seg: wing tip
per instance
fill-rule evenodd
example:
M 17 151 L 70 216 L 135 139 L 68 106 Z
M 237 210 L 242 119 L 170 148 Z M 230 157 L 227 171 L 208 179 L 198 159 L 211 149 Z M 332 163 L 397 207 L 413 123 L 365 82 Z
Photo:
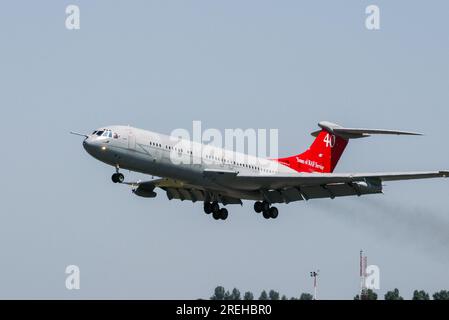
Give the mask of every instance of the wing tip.
M 442 177 L 446 178 L 449 177 L 449 171 L 443 170 L 441 171 L 439 171 L 439 173 Z
M 424 136 L 424 133 L 416 132 L 409 132 L 405 131 L 402 133 L 400 134 L 409 135 L 420 136 Z

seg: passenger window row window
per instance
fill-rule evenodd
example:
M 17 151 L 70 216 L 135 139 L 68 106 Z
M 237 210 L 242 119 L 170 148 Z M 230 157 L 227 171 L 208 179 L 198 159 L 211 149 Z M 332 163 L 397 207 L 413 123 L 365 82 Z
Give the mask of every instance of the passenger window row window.
M 178 152 L 183 153 L 185 149 L 173 147 L 168 145 L 165 145 L 165 149 L 170 150 L 174 150 Z M 160 143 L 158 143 L 150 141 L 150 145 L 158 147 L 163 148 L 163 145 Z M 192 155 L 193 155 L 193 151 L 189 150 L 186 150 L 186 153 Z
M 241 163 L 234 161 L 227 160 L 227 159 L 209 155 L 206 155 L 206 158 L 209 159 L 224 162 L 230 164 L 232 164 L 243 167 L 268 173 L 274 173 L 274 170 L 264 169 L 260 167 L 254 166 L 248 165 L 250 164 Z
M 206 158 L 209 159 L 223 162 L 229 164 L 233 164 L 238 166 L 247 168 L 260 171 L 267 173 L 274 173 L 274 170 L 264 169 L 256 166 L 252 166 L 248 164 L 236 162 L 237 161 L 232 161 L 225 158 L 215 157 L 217 156 L 206 155 Z M 164 145 L 167 150 L 174 150 L 178 152 L 183 153 L 184 150 L 180 148 L 174 147 L 168 145 Z M 153 142 L 151 140 L 150 145 L 160 147 L 162 147 L 162 144 Z M 194 154 L 191 150 L 187 150 L 186 153 L 192 155 Z
M 162 144 L 158 143 L 157 143 L 150 141 L 150 145 L 158 147 L 162 147 Z
M 170 146 L 169 145 L 165 145 L 165 148 L 168 150 L 174 150 L 180 153 L 184 153 L 184 149 Z M 185 152 L 188 154 L 193 155 L 193 151 L 190 150 L 186 150 Z

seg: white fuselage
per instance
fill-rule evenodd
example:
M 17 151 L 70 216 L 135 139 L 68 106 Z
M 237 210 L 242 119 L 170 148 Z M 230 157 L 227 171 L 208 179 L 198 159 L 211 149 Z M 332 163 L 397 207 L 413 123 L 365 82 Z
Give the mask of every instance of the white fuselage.
M 236 172 L 248 175 L 272 175 L 280 173 L 294 173 L 294 170 L 271 160 L 256 157 L 183 139 L 127 126 L 109 126 L 95 131 L 100 132 L 108 131 L 113 134 L 108 136 L 92 134 L 87 137 L 83 144 L 87 152 L 97 159 L 112 166 L 133 171 L 160 177 L 187 182 L 191 184 L 219 190 L 230 195 L 236 195 L 236 191 L 246 189 L 238 186 L 227 187 L 216 185 L 203 177 L 204 170 L 214 170 Z

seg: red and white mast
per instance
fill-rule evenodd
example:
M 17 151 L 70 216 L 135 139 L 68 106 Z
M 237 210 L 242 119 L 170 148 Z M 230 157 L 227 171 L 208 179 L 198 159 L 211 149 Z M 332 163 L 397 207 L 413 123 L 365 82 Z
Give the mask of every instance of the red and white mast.
M 365 281 L 367 274 L 366 275 L 367 261 L 367 257 L 365 256 L 363 256 L 363 252 L 361 249 L 360 252 L 359 264 L 360 268 L 360 294 L 359 296 L 361 301 L 362 299 L 366 292 L 366 281 Z
M 313 277 L 314 281 L 314 291 L 313 300 L 317 300 L 317 277 L 319 273 L 319 270 L 315 271 L 310 272 L 310 276 Z

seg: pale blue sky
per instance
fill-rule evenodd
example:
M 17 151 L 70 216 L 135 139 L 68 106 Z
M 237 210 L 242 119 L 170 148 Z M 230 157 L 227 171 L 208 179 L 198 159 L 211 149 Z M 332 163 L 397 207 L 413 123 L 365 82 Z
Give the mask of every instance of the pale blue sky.
M 387 183 L 384 195 L 281 205 L 279 219 L 267 221 L 254 213 L 250 201 L 241 206 L 229 206 L 230 216 L 226 222 L 218 222 L 203 214 L 201 205 L 168 200 L 162 191 L 156 199 L 137 198 L 126 187 L 110 183 L 113 169 L 91 158 L 82 148 L 81 139 L 67 133 L 71 130 L 86 132 L 107 124 L 127 124 L 168 134 L 175 128 L 191 128 L 192 120 L 201 120 L 206 128 L 278 128 L 281 156 L 299 153 L 310 145 L 317 121 L 328 120 L 348 126 L 400 129 L 424 132 L 424 137 L 378 137 L 351 142 L 336 171 L 342 172 L 449 169 L 447 121 L 449 117 L 449 29 L 447 1 L 195 1 L 88 1 L 3 1 L 0 5 L 0 99 L 3 139 L 0 226 L 0 298 L 208 298 L 216 285 L 253 291 L 257 297 L 262 289 L 275 289 L 289 296 L 313 290 L 309 271 L 320 268 L 319 291 L 320 298 L 351 299 L 358 291 L 358 252 L 365 248 L 369 262 L 381 268 L 381 294 L 397 286 L 407 298 L 415 288 L 433 291 L 449 288 L 449 238 L 448 179 Z M 373 32 L 364 28 L 365 6 L 377 3 L 381 11 L 381 30 Z M 81 8 L 81 31 L 65 30 L 65 6 L 76 3 Z M 69 263 L 81 267 L 81 290 L 66 291 L 64 270 Z M 128 178 L 146 178 L 132 172 Z

